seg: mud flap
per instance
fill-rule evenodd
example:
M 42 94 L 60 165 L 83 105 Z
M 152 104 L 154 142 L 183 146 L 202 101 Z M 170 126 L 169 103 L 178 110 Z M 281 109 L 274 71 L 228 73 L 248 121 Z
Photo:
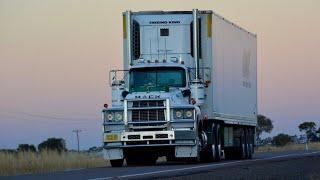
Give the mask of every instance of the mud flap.
M 103 151 L 103 155 L 104 159 L 110 160 L 123 159 L 124 155 L 123 157 L 123 150 L 119 148 L 115 148 L 113 149 L 104 149 Z
M 180 158 L 197 157 L 198 155 L 198 146 L 176 146 L 175 149 L 175 157 Z

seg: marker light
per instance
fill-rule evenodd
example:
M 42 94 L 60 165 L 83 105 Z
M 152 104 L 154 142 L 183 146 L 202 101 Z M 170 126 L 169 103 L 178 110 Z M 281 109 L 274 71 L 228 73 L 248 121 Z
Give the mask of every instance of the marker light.
M 192 98 L 191 101 L 191 102 L 193 105 L 196 104 L 196 100 Z

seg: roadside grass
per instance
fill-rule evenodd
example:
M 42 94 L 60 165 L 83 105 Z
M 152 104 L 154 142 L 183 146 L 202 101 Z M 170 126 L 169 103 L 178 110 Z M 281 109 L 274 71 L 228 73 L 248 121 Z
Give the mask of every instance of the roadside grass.
M 17 175 L 21 174 L 38 173 L 42 173 L 63 170 L 83 168 L 100 167 L 108 165 L 108 161 L 104 161 L 103 157 L 97 155 L 80 153 L 72 152 L 64 152 L 60 153 L 53 151 L 44 151 L 39 153 L 31 152 L 20 152 L 16 153 L 0 152 L 0 176 Z
M 15 153 L 9 152 L 0 152 L 0 176 L 5 176 L 25 174 L 39 173 L 43 173 L 57 171 L 74 169 L 85 168 L 99 167 L 108 166 L 109 162 L 103 159 L 103 157 L 95 154 L 91 154 L 71 152 L 65 152 L 59 153 L 55 151 L 44 151 L 39 153 L 33 152 L 19 152 Z M 301 150 L 305 150 L 305 144 L 289 144 L 287 145 L 278 147 L 270 145 L 259 146 L 255 151 L 258 152 L 271 152 L 278 151 Z M 320 150 L 320 142 L 316 143 L 309 143 L 308 146 L 310 150 Z M 164 157 L 158 159 L 158 162 L 165 161 Z
M 293 144 L 288 144 L 284 146 L 279 146 L 267 145 L 256 147 L 255 152 L 267 152 L 282 151 L 299 150 L 304 150 L 306 149 L 306 145 L 304 144 L 295 144 L 291 143 Z M 308 143 L 308 149 L 311 150 L 320 150 L 320 142 L 311 142 L 313 143 Z

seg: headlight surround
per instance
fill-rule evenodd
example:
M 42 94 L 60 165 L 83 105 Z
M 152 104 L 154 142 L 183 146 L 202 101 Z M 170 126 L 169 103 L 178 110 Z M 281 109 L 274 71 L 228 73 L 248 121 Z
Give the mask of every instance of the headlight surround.
M 106 122 L 111 121 L 115 122 L 116 121 L 122 121 L 123 119 L 123 111 L 112 111 L 108 110 L 110 111 L 105 111 L 104 116 L 105 123 Z
M 193 119 L 194 113 L 194 109 L 175 109 L 173 112 L 174 119 Z

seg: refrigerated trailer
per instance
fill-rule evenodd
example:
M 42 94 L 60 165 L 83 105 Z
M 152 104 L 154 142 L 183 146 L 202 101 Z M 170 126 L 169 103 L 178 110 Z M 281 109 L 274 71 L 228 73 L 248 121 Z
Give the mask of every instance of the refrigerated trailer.
M 111 70 L 109 79 L 112 90 L 112 106 L 102 109 L 103 121 L 103 136 L 104 158 L 110 160 L 112 166 L 122 166 L 125 159 L 128 165 L 135 164 L 152 164 L 161 156 L 166 156 L 167 160 L 180 160 L 196 162 L 201 161 L 218 161 L 224 158 L 236 158 L 241 159 L 252 158 L 255 142 L 255 129 L 257 122 L 257 38 L 255 34 L 251 33 L 210 10 L 202 11 L 195 9 L 191 11 L 145 11 L 135 12 L 127 11 L 123 13 L 123 70 Z

